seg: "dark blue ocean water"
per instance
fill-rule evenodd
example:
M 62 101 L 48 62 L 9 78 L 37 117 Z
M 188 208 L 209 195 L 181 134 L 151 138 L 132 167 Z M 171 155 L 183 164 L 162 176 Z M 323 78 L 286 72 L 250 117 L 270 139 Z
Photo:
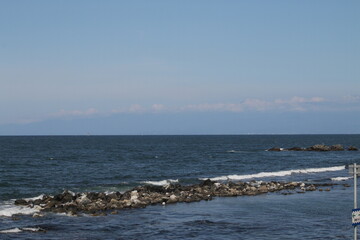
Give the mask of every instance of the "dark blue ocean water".
M 287 148 L 296 146 L 305 147 L 321 143 L 329 145 L 336 144 L 360 146 L 360 135 L 240 135 L 238 136 L 52 136 L 0 137 L 0 239 L 252 239 L 351 239 L 353 232 L 351 221 L 351 210 L 353 206 L 353 187 L 343 187 L 342 183 L 352 185 L 352 178 L 336 182 L 337 177 L 350 177 L 344 166 L 354 162 L 360 163 L 360 152 L 269 152 L 264 150 L 275 146 Z M 339 183 L 328 192 L 308 192 L 304 194 L 284 195 L 274 193 L 252 197 L 217 198 L 212 201 L 186 204 L 182 203 L 164 206 L 149 206 L 144 209 L 121 210 L 119 214 L 96 217 L 89 216 L 71 217 L 63 215 L 48 214 L 40 218 L 33 218 L 28 209 L 20 209 L 12 204 L 14 199 L 35 197 L 41 194 L 57 194 L 67 189 L 75 192 L 90 191 L 124 191 L 141 184 L 163 184 L 171 181 L 183 184 L 193 184 L 204 178 L 224 179 L 300 181 Z M 13 233 L 18 228 L 45 229 L 45 232 L 20 231 Z M 14 213 L 30 213 L 14 217 Z

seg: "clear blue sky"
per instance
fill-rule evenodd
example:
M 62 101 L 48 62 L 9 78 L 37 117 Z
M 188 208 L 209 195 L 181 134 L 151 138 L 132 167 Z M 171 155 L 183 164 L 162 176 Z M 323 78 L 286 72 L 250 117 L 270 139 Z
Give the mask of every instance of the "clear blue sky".
M 219 1 L 203 0 L 105 1 L 77 0 L 39 1 L 1 0 L 0 8 L 0 135 L 13 134 L 118 134 L 269 133 L 360 133 L 360 51 L 360 2 L 356 0 L 339 1 L 325 0 L 307 1 L 267 0 Z M 283 128 L 273 123 L 282 123 Z

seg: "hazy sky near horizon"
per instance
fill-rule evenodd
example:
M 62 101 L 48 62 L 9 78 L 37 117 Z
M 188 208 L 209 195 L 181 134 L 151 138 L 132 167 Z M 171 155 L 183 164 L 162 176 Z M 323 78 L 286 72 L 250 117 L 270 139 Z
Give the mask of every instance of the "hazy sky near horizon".
M 360 2 L 356 0 L 342 1 L 325 0 L 307 1 L 264 0 L 224 1 L 201 0 L 193 1 L 170 1 L 164 0 L 144 1 L 94 1 L 90 0 L 60 1 L 35 0 L 31 1 L 1 0 L 0 6 L 0 124 L 31 124 L 50 120 L 97 119 L 100 125 L 102 119 L 123 114 L 164 114 L 235 113 L 239 114 L 264 113 L 268 114 L 291 113 L 311 114 L 351 112 L 354 117 L 360 117 Z M 157 121 L 168 122 L 160 117 Z M 352 129 L 359 133 L 360 129 Z

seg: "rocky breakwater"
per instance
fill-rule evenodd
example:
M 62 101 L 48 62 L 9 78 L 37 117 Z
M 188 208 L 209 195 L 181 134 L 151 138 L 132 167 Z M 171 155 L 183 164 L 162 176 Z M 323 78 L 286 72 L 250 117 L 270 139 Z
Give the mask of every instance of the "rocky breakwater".
M 296 182 L 282 183 L 284 182 L 233 182 L 221 183 L 212 181 L 208 179 L 198 184 L 186 186 L 175 184 L 164 186 L 145 185 L 136 187 L 123 193 L 117 192 L 108 193 L 98 192 L 94 192 L 74 193 L 70 191 L 65 191 L 54 196 L 44 195 L 40 198 L 34 200 L 19 199 L 15 201 L 15 205 L 20 205 L 38 209 L 43 212 L 65 213 L 69 215 L 77 215 L 81 213 L 96 215 L 104 215 L 107 213 L 117 214 L 119 210 L 133 208 L 141 208 L 155 204 L 163 204 L 163 205 L 183 202 L 187 203 L 205 200 L 210 200 L 214 197 L 247 196 L 253 196 L 270 192 L 277 192 L 282 191 L 283 194 L 302 193 L 308 191 L 322 190 L 321 186 L 328 186 L 330 185 L 312 184 L 308 184 Z M 36 215 L 41 217 L 41 213 Z
M 314 151 L 318 152 L 337 151 L 346 151 L 344 150 L 353 151 L 358 151 L 358 148 L 354 146 L 350 146 L 346 148 L 339 144 L 329 146 L 322 144 L 317 144 L 306 148 L 298 147 L 286 148 L 274 147 L 267 150 L 268 151 Z

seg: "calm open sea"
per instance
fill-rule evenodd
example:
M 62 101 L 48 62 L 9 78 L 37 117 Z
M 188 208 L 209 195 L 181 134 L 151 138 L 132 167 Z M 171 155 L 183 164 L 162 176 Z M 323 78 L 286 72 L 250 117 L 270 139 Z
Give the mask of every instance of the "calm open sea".
M 352 145 L 360 147 L 360 135 L 239 135 L 237 136 L 52 136 L 0 137 L 0 239 L 210 239 L 351 239 L 353 232 L 351 224 L 351 211 L 353 207 L 353 188 L 342 186 L 353 182 L 345 166 L 354 162 L 360 163 L 360 151 L 322 152 L 270 152 L 265 150 L 275 146 L 287 148 L 296 146 L 305 147 L 321 143 L 329 145 L 340 144 L 346 147 Z M 239 181 L 262 180 L 326 182 L 340 184 L 331 188 L 330 192 L 308 192 L 304 194 L 283 195 L 276 193 L 247 197 L 216 198 L 210 202 L 182 203 L 164 206 L 149 206 L 143 209 L 132 209 L 121 211 L 116 215 L 111 215 L 96 217 L 86 215 L 75 217 L 50 213 L 40 218 L 33 218 L 34 209 L 14 206 L 14 199 L 35 197 L 44 194 L 57 194 L 67 189 L 74 192 L 93 191 L 124 191 L 141 184 L 154 184 L 159 185 L 175 182 L 182 184 L 192 184 L 207 178 L 222 181 L 230 180 Z M 40 227 L 47 232 L 39 232 Z

